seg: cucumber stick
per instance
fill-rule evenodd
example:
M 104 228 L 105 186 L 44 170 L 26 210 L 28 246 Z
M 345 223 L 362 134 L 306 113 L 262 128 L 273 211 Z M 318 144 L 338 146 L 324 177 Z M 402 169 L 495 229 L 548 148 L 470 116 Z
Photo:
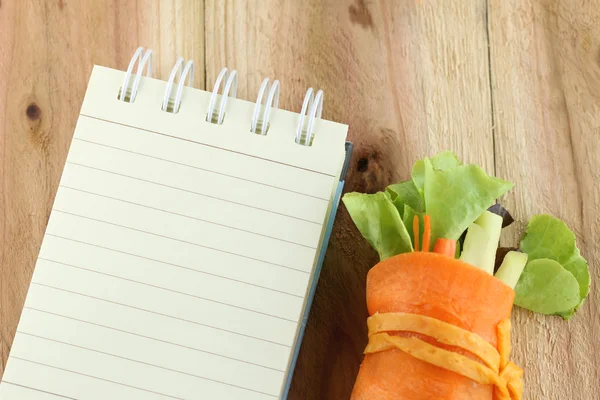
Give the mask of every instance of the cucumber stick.
M 528 260 L 528 255 L 525 253 L 514 251 L 509 251 L 506 255 L 501 265 L 495 275 L 495 277 L 499 279 L 509 286 L 514 289 Z
M 480 268 L 484 261 L 484 257 L 485 253 L 482 249 L 487 249 L 490 241 L 490 235 L 480 226 L 474 223 L 470 225 L 467 231 L 460 259 L 461 260 L 474 266 Z
M 481 264 L 478 265 L 480 268 L 493 275 L 494 272 L 495 258 L 499 242 L 502 226 L 503 218 L 496 214 L 486 211 L 474 222 L 482 228 L 483 228 L 489 237 L 489 241 L 487 245 L 479 250 L 483 252 Z

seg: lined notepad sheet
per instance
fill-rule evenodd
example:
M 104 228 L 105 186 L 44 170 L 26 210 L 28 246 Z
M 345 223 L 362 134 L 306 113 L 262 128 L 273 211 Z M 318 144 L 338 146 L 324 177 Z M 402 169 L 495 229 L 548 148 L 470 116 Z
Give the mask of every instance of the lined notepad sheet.
M 221 125 L 205 122 L 210 93 L 186 87 L 180 111 L 176 114 L 160 111 L 166 83 L 145 77 L 135 102 L 129 103 L 116 99 L 125 72 L 95 66 L 80 115 L 0 389 L 1 400 L 110 399 L 217 399 L 271 400 L 281 398 L 323 233 L 344 158 L 347 126 L 319 119 L 312 147 L 294 143 L 298 114 L 280 110 L 273 112 L 268 133 L 265 137 L 249 132 L 254 103 L 229 98 L 225 122 Z

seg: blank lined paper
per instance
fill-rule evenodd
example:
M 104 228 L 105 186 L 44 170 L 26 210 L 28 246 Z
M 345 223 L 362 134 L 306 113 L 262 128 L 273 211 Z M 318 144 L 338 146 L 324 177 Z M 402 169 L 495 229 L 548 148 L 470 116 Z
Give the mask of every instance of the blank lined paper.
M 225 399 L 264 400 L 281 398 L 314 270 L 342 164 L 346 126 L 323 121 L 318 132 L 327 138 L 313 148 L 293 144 L 295 113 L 275 111 L 267 137 L 254 135 L 248 131 L 253 104 L 233 99 L 224 125 L 207 124 L 197 110 L 206 110 L 209 93 L 186 88 L 180 114 L 170 114 L 149 107 L 166 84 L 145 78 L 136 103 L 119 102 L 116 97 L 122 72 L 95 67 L 65 166 L 0 390 L 0 399 Z

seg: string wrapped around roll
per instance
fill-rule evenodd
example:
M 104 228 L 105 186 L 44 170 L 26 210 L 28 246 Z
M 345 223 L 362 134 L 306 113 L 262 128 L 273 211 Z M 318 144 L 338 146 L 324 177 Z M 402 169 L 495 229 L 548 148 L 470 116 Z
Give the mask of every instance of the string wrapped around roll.
M 463 400 L 474 399 L 481 400 L 520 399 L 522 391 L 522 370 L 507 359 L 510 348 L 510 316 L 515 294 L 511 288 L 489 274 L 457 259 L 434 253 L 413 252 L 403 254 L 384 260 L 371 269 L 367 277 L 367 305 L 369 313 L 369 340 L 352 395 L 351 400 L 425 400 L 430 399 Z

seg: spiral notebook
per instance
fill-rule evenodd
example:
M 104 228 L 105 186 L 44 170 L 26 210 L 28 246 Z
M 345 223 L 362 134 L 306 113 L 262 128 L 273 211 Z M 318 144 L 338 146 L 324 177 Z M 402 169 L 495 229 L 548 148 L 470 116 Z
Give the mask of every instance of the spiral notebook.
M 0 400 L 111 399 L 224 399 L 265 400 L 286 398 L 305 323 L 343 185 L 343 174 L 352 147 L 346 143 L 347 126 L 320 119 L 323 93 L 308 91 L 301 114 L 277 109 L 278 82 L 263 81 L 256 103 L 234 99 L 238 79 L 235 71 L 222 70 L 212 93 L 184 86 L 187 77 L 192 82 L 193 63 L 179 59 L 167 82 L 141 76 L 151 64 L 151 53 L 138 50 L 127 72 L 94 66 L 0 389 Z

